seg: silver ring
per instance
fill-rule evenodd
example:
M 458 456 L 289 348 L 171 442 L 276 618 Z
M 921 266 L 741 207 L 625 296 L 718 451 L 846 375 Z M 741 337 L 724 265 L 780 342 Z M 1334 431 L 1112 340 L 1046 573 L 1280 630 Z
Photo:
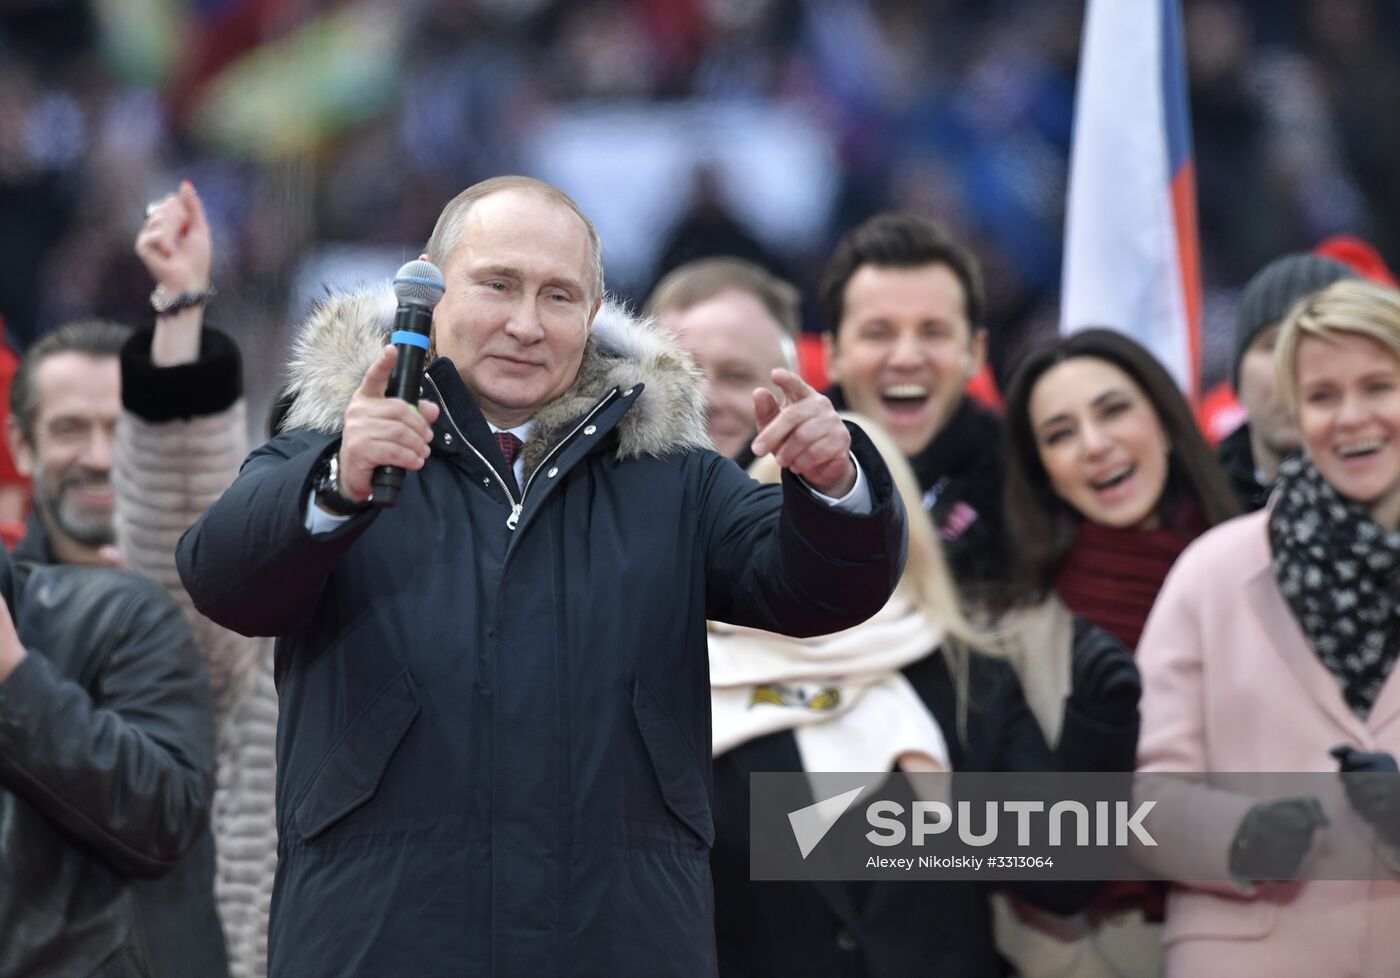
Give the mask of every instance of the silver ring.
M 145 216 L 148 220 L 159 206 L 159 201 L 154 201 L 147 204 L 145 208 Z

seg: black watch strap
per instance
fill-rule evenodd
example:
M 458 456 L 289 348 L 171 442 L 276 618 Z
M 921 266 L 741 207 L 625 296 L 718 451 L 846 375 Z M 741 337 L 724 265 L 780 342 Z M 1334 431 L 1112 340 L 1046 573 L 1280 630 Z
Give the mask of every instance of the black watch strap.
M 315 483 L 315 496 L 317 504 L 334 515 L 341 516 L 353 516 L 370 507 L 370 501 L 357 502 L 346 497 L 339 492 L 338 471 L 338 454 L 332 453 L 320 466 Z

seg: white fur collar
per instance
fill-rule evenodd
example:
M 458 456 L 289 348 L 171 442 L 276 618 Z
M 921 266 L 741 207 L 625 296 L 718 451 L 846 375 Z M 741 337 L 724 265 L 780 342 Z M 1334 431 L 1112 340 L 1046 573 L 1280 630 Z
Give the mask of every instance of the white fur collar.
M 618 457 L 625 458 L 712 447 L 705 429 L 704 411 L 699 390 L 700 371 L 693 362 L 653 320 L 635 315 L 621 305 L 606 299 L 595 319 L 577 378 L 569 390 L 540 410 L 526 448 L 526 465 L 529 470 L 564 432 L 564 426 L 587 411 L 613 386 L 626 390 L 641 382 L 646 388 L 618 425 Z M 377 289 L 327 295 L 298 331 L 288 369 L 294 401 L 282 425 L 283 430 L 305 428 L 330 433 L 340 431 L 346 406 L 367 369 L 387 341 L 397 304 L 388 283 Z

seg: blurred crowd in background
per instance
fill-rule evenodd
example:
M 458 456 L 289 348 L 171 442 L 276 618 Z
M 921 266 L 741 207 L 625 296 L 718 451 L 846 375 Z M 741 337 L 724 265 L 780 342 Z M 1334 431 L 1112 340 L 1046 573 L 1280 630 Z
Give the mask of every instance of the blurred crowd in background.
M 524 172 L 551 181 L 575 197 L 603 234 L 609 289 L 636 302 L 669 267 L 706 253 L 755 257 L 812 294 L 835 237 L 874 212 L 894 207 L 932 216 L 973 247 L 987 272 L 993 368 L 1002 378 L 1026 342 L 1054 331 L 1082 1 L 1059 0 L 10 0 L 0 6 L 0 310 L 7 340 L 18 350 L 61 321 L 92 313 L 136 324 L 149 322 L 148 281 L 130 247 L 144 207 L 188 176 L 200 190 L 216 238 L 212 322 L 238 336 L 249 362 L 250 418 L 260 420 L 278 386 L 290 328 L 324 286 L 382 279 L 419 251 L 444 200 L 493 173 Z M 1375 0 L 1186 0 L 1184 6 L 1205 282 L 1205 386 L 1227 375 L 1234 296 L 1249 275 L 1274 256 L 1343 232 L 1370 240 L 1393 268 L 1400 263 L 1400 6 Z
M 1204 280 L 1203 389 L 1235 379 L 1252 415 L 1224 444 L 1224 469 L 1167 371 L 1115 328 L 1045 342 L 1056 328 L 1083 0 L 0 0 L 0 322 L 12 355 L 33 351 L 14 383 L 11 442 L 40 502 L 27 525 L 17 469 L 0 452 L 0 534 L 30 564 L 127 564 L 197 609 L 192 632 L 152 642 L 144 661 L 71 602 L 21 604 L 20 628 L 68 627 L 51 645 L 87 669 L 84 640 L 140 695 L 167 693 L 130 665 L 184 654 L 188 678 L 205 658 L 213 703 L 190 682 L 190 716 L 114 705 L 106 672 L 78 694 L 56 680 L 30 701 L 39 669 L 0 616 L 0 800 L 29 819 L 27 838 L 58 839 L 65 824 L 162 827 L 127 815 L 140 791 L 49 791 L 89 758 L 63 703 L 97 704 L 148 749 L 176 738 L 139 731 L 155 718 L 189 736 L 182 770 L 218 787 L 181 822 L 199 845 L 135 868 L 169 880 L 143 898 L 206 927 L 203 949 L 239 975 L 263 973 L 274 861 L 281 860 L 273 974 L 352 970 L 381 952 L 401 961 L 708 954 L 710 886 L 692 864 L 713 846 L 715 927 L 725 974 L 847 969 L 843 953 L 904 973 L 919 959 L 956 974 L 1030 973 L 1086 953 L 1151 974 L 1392 973 L 1400 883 L 1324 877 L 1288 892 L 1255 888 L 1291 878 L 1325 826 L 1400 851 L 1397 778 L 1368 793 L 1348 789 L 1344 808 L 1294 810 L 1310 799 L 1251 804 L 1229 836 L 1188 826 L 1230 892 L 1180 887 L 1022 894 L 1040 909 L 1078 922 L 1042 927 L 981 882 L 832 891 L 751 888 L 749 771 L 1338 771 L 1394 775 L 1400 643 L 1400 292 L 1350 277 L 1400 266 L 1400 6 L 1394 0 L 1182 0 Z M 881 450 L 912 519 L 909 584 L 848 645 L 770 644 L 778 635 L 709 632 L 711 711 L 684 684 L 704 678 L 692 665 L 653 691 L 640 672 L 619 713 L 578 749 L 565 735 L 535 738 L 536 707 L 462 712 L 456 620 L 421 617 L 500 575 L 522 513 L 561 555 L 538 607 L 574 607 L 573 582 L 648 577 L 646 595 L 675 585 L 733 620 L 814 631 L 859 616 L 829 612 L 847 586 L 836 567 L 890 564 L 901 507 L 881 504 L 869 561 L 845 544 L 755 599 L 723 596 L 792 563 L 733 540 L 774 538 L 755 520 L 711 518 L 716 501 L 758 492 L 725 462 L 670 502 L 702 499 L 677 577 L 649 573 L 619 544 L 620 572 L 564 519 L 650 541 L 609 488 L 565 495 L 573 470 L 590 486 L 628 486 L 630 460 L 593 462 L 617 386 L 562 441 L 543 419 L 559 393 L 530 398 L 522 442 L 508 428 L 488 437 L 486 403 L 470 356 L 436 399 L 484 408 L 462 429 L 481 469 L 466 511 L 439 489 L 461 475 L 430 449 L 422 417 L 378 397 L 384 371 L 345 409 L 307 377 L 323 368 L 363 377 L 355 332 L 379 349 L 372 306 L 347 299 L 307 356 L 288 432 L 215 504 L 247 449 L 261 440 L 294 330 L 325 291 L 382 283 L 422 251 L 444 203 L 496 174 L 531 175 L 561 189 L 598 225 L 609 290 L 637 308 L 668 272 L 672 302 L 651 299 L 664 329 L 742 355 L 738 378 L 699 345 L 712 435 L 739 393 L 734 460 L 750 461 L 765 360 L 788 363 L 794 290 L 748 265 L 700 269 L 693 259 L 722 255 L 756 262 L 797 286 L 807 333 L 828 330 L 837 403 L 891 426 Z M 537 364 L 471 344 L 509 328 L 481 311 L 549 284 L 551 344 L 585 355 L 582 292 L 539 186 L 493 190 L 457 245 L 514 258 L 521 233 L 538 230 L 545 258 L 491 275 L 438 308 L 484 359 L 529 387 Z M 128 872 L 58 934 L 54 907 L 91 880 L 88 836 L 61 857 L 13 843 L 0 881 L 0 972 L 55 949 L 103 962 L 77 939 L 124 936 L 136 919 L 154 938 L 153 974 L 200 934 L 127 900 Z M 360 452 L 363 493 L 350 490 L 349 444 L 327 431 L 372 400 L 432 465 L 407 532 L 366 537 L 354 559 L 311 536 L 360 516 L 375 465 L 405 463 Z M 520 819 L 501 866 L 527 866 L 504 904 L 501 886 L 446 886 L 457 864 L 494 847 L 510 814 L 597 754 L 628 784 L 622 815 Z M 470 777 L 421 817 L 418 776 L 443 750 L 529 741 L 520 757 L 556 759 L 500 766 L 479 824 Z M 432 590 L 374 591 L 384 566 L 421 557 L 424 529 L 444 515 L 494 522 L 491 546 L 465 548 Z M 623 588 L 556 630 L 637 659 L 666 609 Z M 476 693 L 534 661 L 514 656 L 553 618 L 472 613 Z M 600 862 L 529 875 L 577 850 L 671 852 L 684 872 Z M 984 356 L 1005 393 L 1004 422 L 961 395 Z M 526 511 L 529 448 L 551 444 L 549 481 Z M 1305 253 L 1345 235 L 1361 268 Z M 694 625 L 673 647 L 698 652 L 699 601 L 664 628 Z M 298 916 L 370 895 L 319 930 Z M 544 850 L 519 859 L 520 839 L 571 825 Z M 92 394 L 83 411 L 43 414 L 55 395 Z M 799 732 L 842 748 L 810 765 Z M 713 733 L 714 790 L 693 749 Z M 461 901 L 447 911 L 419 912 L 421 891 Z M 92 764 L 138 783 L 154 767 Z M 548 887 L 541 917 L 508 920 Z M 879 475 L 865 479 L 867 503 L 894 491 Z M 689 387 L 679 358 L 648 355 Z M 234 635 L 281 633 L 275 685 L 272 643 Z M 99 317 L 145 327 L 133 343 Z M 15 357 L 0 349 L 0 404 Z M 622 615 L 619 599 L 650 606 L 650 618 Z

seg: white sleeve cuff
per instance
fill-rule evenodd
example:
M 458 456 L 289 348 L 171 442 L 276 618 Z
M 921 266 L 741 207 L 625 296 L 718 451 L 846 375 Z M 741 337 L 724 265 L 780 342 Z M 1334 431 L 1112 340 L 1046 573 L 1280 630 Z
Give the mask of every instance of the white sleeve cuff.
M 351 518 L 350 516 L 340 516 L 325 512 L 315 504 L 316 491 L 313 487 L 308 497 L 305 524 L 306 529 L 313 535 L 322 535 L 330 532 Z
M 852 453 L 850 457 L 856 471 L 856 478 L 852 487 L 845 495 L 838 499 L 822 493 L 810 486 L 805 479 L 800 479 L 814 496 L 831 507 L 853 515 L 868 515 L 873 511 L 868 484 L 861 467 Z

